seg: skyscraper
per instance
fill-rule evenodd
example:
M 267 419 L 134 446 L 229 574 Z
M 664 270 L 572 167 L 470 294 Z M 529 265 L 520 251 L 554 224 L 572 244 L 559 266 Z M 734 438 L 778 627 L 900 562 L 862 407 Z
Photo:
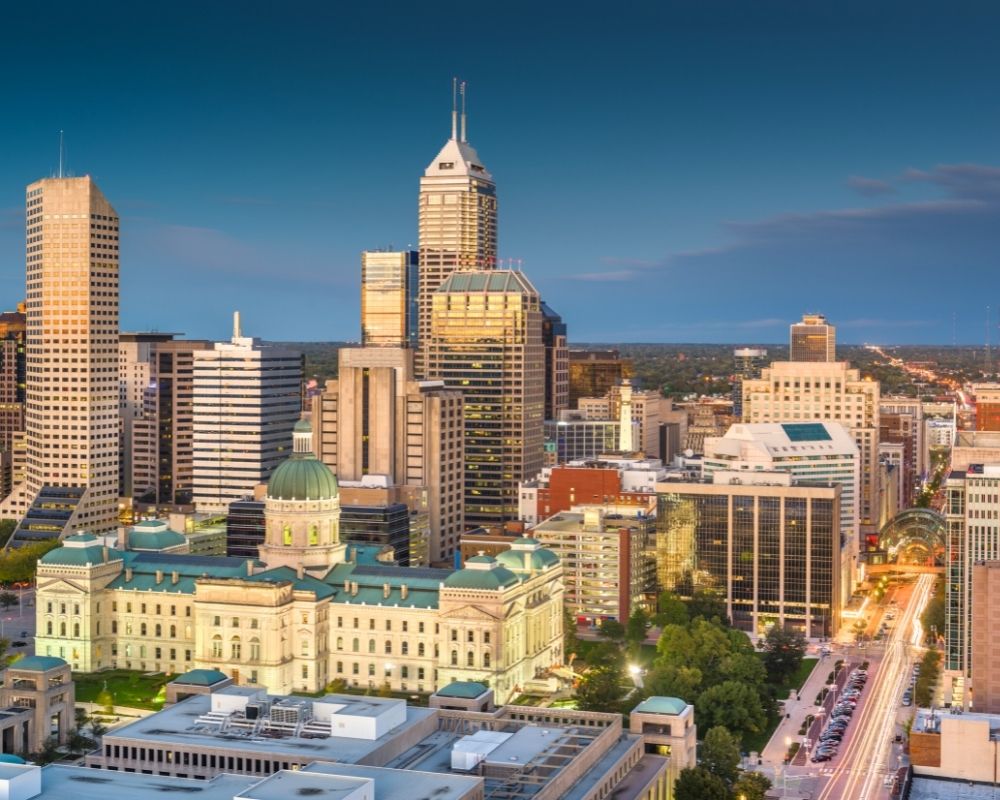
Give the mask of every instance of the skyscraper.
M 569 408 L 577 408 L 580 398 L 604 397 L 614 386 L 618 386 L 624 378 L 630 378 L 633 374 L 633 361 L 629 358 L 622 358 L 617 350 L 569 350 Z
M 121 443 L 120 466 L 121 496 L 156 504 L 185 504 L 191 502 L 193 470 L 193 373 L 194 351 L 212 348 L 212 342 L 174 339 L 174 333 L 121 333 L 119 352 Z
M 543 463 L 543 426 L 545 385 L 541 303 L 537 291 L 523 273 L 504 270 L 453 272 L 434 295 L 431 330 L 425 346 L 429 378 L 441 380 L 448 388 L 459 388 L 464 392 L 465 450 L 465 527 L 516 519 L 518 482 L 535 477 Z
M 216 512 L 225 510 L 229 503 L 250 495 L 254 487 L 267 481 L 272 471 L 288 457 L 291 451 L 293 427 L 301 414 L 302 357 L 298 352 L 261 344 L 259 340 L 242 335 L 237 311 L 232 339 L 208 349 L 194 351 L 193 410 L 193 501 L 200 511 Z
M 801 321 L 790 326 L 790 354 L 789 361 L 796 362 L 836 362 L 835 347 L 836 342 L 835 327 L 827 322 L 826 318 L 820 314 L 804 314 Z
M 90 177 L 44 179 L 28 186 L 26 200 L 27 249 L 26 258 L 27 295 L 26 376 L 26 477 L 0 507 L 0 514 L 21 519 L 44 487 L 49 497 L 67 497 L 58 514 L 49 514 L 43 525 L 23 520 L 11 541 L 14 547 L 34 540 L 55 538 L 78 528 L 98 532 L 114 529 L 117 519 L 119 434 L 118 411 L 119 216 Z
M 767 350 L 760 348 L 736 348 L 734 352 L 734 376 L 732 393 L 733 409 L 733 416 L 738 419 L 742 416 L 742 385 L 744 380 L 748 379 L 759 378 L 762 370 L 767 364 Z
M 418 288 L 419 284 L 418 255 L 416 251 L 364 251 L 362 256 L 361 303 L 362 345 L 368 347 L 416 347 L 418 336 Z
M 545 349 L 545 420 L 558 420 L 561 411 L 568 409 L 569 383 L 567 333 L 567 325 L 559 314 L 542 301 L 543 325 L 542 332 Z
M 497 208 L 496 189 L 491 175 L 482 164 L 476 151 L 468 142 L 466 136 L 465 94 L 463 83 L 461 122 L 457 108 L 453 106 L 451 137 L 428 167 L 420 181 L 419 206 L 419 333 L 421 347 L 430 335 L 432 302 L 435 292 L 448 276 L 457 269 L 493 269 L 497 254 Z
M 24 303 L 19 303 L 17 311 L 0 313 L 0 463 L 2 467 L 2 478 L 0 482 L 0 498 L 7 496 L 13 487 L 13 447 L 15 434 L 23 435 L 26 392 L 26 319 Z

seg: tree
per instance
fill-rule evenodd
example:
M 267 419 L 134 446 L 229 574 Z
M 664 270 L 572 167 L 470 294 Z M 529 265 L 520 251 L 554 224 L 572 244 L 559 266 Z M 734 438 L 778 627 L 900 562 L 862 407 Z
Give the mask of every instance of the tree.
M 577 704 L 580 710 L 591 711 L 618 711 L 617 705 L 624 693 L 622 685 L 621 670 L 609 667 L 598 667 L 589 670 L 582 678 L 576 691 Z
M 378 696 L 384 698 L 388 698 L 392 697 L 392 692 L 390 684 L 387 680 L 380 687 L 378 692 Z
M 740 742 L 725 728 L 717 726 L 708 730 L 699 749 L 699 765 L 712 774 L 722 779 L 727 786 L 732 786 L 739 776 L 740 752 Z
M 598 630 L 601 636 L 616 641 L 623 641 L 625 637 L 625 626 L 613 619 L 607 619 L 602 621 Z
M 92 737 L 96 740 L 100 740 L 103 735 L 109 730 L 109 726 L 105 723 L 104 719 L 98 716 L 90 716 L 89 723 Z
M 78 754 L 90 751 L 96 746 L 96 742 L 91 737 L 87 736 L 78 728 L 73 728 L 69 733 L 67 739 L 67 747 L 70 753 L 74 754 Z
M 713 589 L 698 589 L 693 594 L 692 598 L 688 602 L 688 609 L 691 620 L 701 617 L 708 621 L 718 618 L 724 624 L 728 626 L 729 623 L 724 595 L 720 591 Z
M 763 652 L 763 661 L 769 677 L 774 682 L 779 684 L 784 683 L 799 669 L 806 650 L 806 639 L 796 631 L 788 631 L 776 625 L 769 630 L 765 638 Z
M 629 617 L 625 627 L 625 641 L 632 645 L 639 645 L 645 640 L 647 633 L 647 626 L 650 618 L 642 608 L 636 608 Z
M 728 788 L 723 780 L 700 767 L 685 768 L 681 771 L 674 785 L 674 800 L 730 800 L 730 794 Z
M 745 735 L 761 731 L 767 722 L 758 689 L 734 681 L 725 681 L 703 691 L 696 702 L 696 718 L 707 727 L 723 726 L 742 741 Z
M 0 546 L 4 546 L 9 540 L 17 526 L 17 521 L 12 519 L 2 519 L 0 522 Z
M 689 621 L 688 605 L 675 594 L 671 592 L 664 592 L 659 595 L 657 606 L 657 612 L 653 619 L 655 624 L 660 627 L 672 624 L 686 626 Z
M 46 738 L 43 743 L 42 748 L 39 752 L 31 754 L 30 760 L 37 764 L 43 765 L 51 763 L 57 760 L 61 755 L 57 736 L 52 735 Z
M 15 593 L 8 591 L 2 591 L 0 594 L 0 606 L 4 610 L 6 610 L 13 606 L 18 604 L 18 597 Z
M 7 584 L 14 582 L 34 580 L 38 559 L 46 553 L 62 544 L 57 540 L 51 540 L 6 551 L 0 554 L 0 583 Z
M 348 682 L 343 678 L 335 678 L 327 685 L 326 690 L 327 693 L 336 694 L 342 694 L 347 692 L 348 688 Z
M 933 644 L 938 636 L 943 634 L 945 626 L 945 587 L 943 581 L 938 581 L 935 587 L 935 592 L 921 616 L 921 623 L 927 642 Z
M 762 774 L 757 772 L 744 772 L 740 776 L 733 788 L 733 795 L 737 798 L 742 798 L 742 800 L 765 800 L 767 791 L 772 786 L 772 782 L 768 778 Z
M 672 665 L 654 666 L 645 678 L 644 683 L 651 693 L 656 695 L 677 697 L 692 703 L 696 699 L 701 688 L 702 680 L 701 671 L 696 667 L 678 666 Z

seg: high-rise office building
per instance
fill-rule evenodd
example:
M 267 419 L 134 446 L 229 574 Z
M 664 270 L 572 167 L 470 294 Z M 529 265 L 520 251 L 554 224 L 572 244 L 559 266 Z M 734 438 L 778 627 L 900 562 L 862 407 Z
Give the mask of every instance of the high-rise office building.
M 971 391 L 975 398 L 976 420 L 976 431 L 1000 431 L 1000 384 L 991 383 L 972 384 Z
M 262 344 L 259 340 L 242 335 L 237 311 L 231 342 L 214 343 L 213 348 L 193 351 L 193 500 L 199 511 L 222 512 L 230 502 L 250 496 L 256 486 L 266 482 L 273 470 L 290 455 L 292 442 L 292 430 L 301 413 L 302 358 L 299 352 Z
M 0 313 L 0 471 L 0 500 L 12 491 L 14 483 L 14 473 L 13 454 L 15 435 L 23 437 L 26 390 L 26 319 L 24 303 L 19 303 L 17 311 Z
M 517 517 L 517 484 L 538 474 L 543 464 L 544 370 L 545 361 L 542 337 L 542 312 L 538 292 L 523 273 L 504 270 L 453 272 L 434 295 L 431 332 L 425 346 L 429 377 L 443 381 L 449 388 L 461 389 L 465 398 L 465 526 L 496 524 Z
M 328 380 L 322 393 L 313 399 L 312 418 L 318 456 L 345 483 L 383 476 L 386 486 L 424 487 L 424 491 L 411 494 L 414 500 L 426 495 L 432 537 L 427 546 L 430 562 L 448 561 L 454 553 L 463 527 L 463 393 L 435 381 L 415 381 L 413 374 L 414 350 L 399 348 L 361 347 L 340 349 L 338 379 Z M 372 500 L 358 505 L 377 505 Z
M 786 472 L 794 476 L 794 480 L 816 483 L 838 483 L 842 488 L 840 503 L 840 553 L 839 568 L 841 573 L 842 603 L 847 603 L 856 580 L 860 541 L 859 533 L 858 492 L 860 480 L 859 452 L 853 437 L 841 424 L 833 422 L 811 422 L 807 423 L 785 423 L 735 424 L 721 437 L 705 438 L 703 472 L 707 480 L 716 472 L 740 473 Z
M 557 420 L 561 412 L 569 407 L 568 399 L 569 393 L 567 325 L 557 313 L 542 301 L 541 306 L 543 317 L 542 333 L 545 350 L 545 420 Z
M 733 351 L 734 359 L 734 374 L 732 394 L 733 410 L 733 416 L 739 419 L 742 414 L 742 384 L 745 379 L 759 378 L 762 370 L 767 364 L 767 350 L 762 348 L 738 348 Z
M 425 171 L 420 181 L 419 202 L 419 335 L 421 348 L 430 335 L 432 306 L 435 292 L 454 270 L 493 269 L 497 256 L 497 205 L 496 188 L 492 177 L 467 139 L 463 89 L 463 107 L 460 120 L 457 108 L 453 108 L 451 137 Z
M 839 628 L 841 604 L 839 510 L 841 486 L 794 481 L 791 475 L 781 472 L 715 472 L 711 482 L 666 481 L 657 485 L 659 500 L 654 550 L 659 588 L 687 596 L 701 588 L 715 589 L 724 593 L 728 614 L 737 628 L 761 635 L 772 625 L 800 630 L 805 636 L 834 636 Z
M 124 333 L 120 334 L 119 357 L 121 446 L 120 451 L 120 496 L 154 504 L 186 504 L 192 501 L 193 456 L 193 375 L 194 351 L 211 348 L 212 342 L 200 340 L 177 340 L 172 333 Z
M 899 462 L 900 503 L 903 508 L 912 506 L 917 485 L 927 466 L 925 455 L 925 432 L 923 404 L 919 398 L 883 396 L 880 401 L 879 434 L 879 444 L 900 444 L 903 450 L 902 458 Z
M 418 336 L 418 289 L 419 285 L 418 256 L 417 251 L 364 251 L 362 255 L 361 300 L 361 343 L 367 347 L 416 347 Z
M 872 532 L 877 523 L 878 479 L 878 446 L 880 399 L 880 383 L 862 376 L 845 362 L 818 363 L 796 362 L 775 362 L 763 371 L 761 378 L 744 381 L 743 408 L 743 421 L 750 423 L 771 423 L 825 421 L 840 422 L 854 437 L 860 454 L 861 474 L 859 497 L 859 510 L 862 533 Z
M 1000 661 L 995 634 L 997 621 L 1000 617 L 1000 561 L 993 560 L 974 564 L 972 568 L 970 601 L 971 611 L 971 681 L 974 692 L 974 709 L 976 713 L 1000 714 Z
M 801 321 L 790 326 L 790 354 L 789 361 L 796 362 L 832 362 L 836 361 L 835 349 L 836 345 L 835 326 L 829 324 L 824 316 L 820 314 L 804 314 Z
M 0 515 L 22 520 L 11 541 L 14 546 L 41 539 L 50 539 L 78 529 L 100 532 L 113 529 L 117 523 L 118 475 L 118 391 L 119 219 L 115 210 L 89 177 L 43 179 L 28 186 L 26 201 L 27 248 L 26 355 L 26 479 L 14 489 L 0 508 Z M 44 504 L 45 519 L 24 517 L 42 491 L 51 499 Z
M 604 397 L 613 387 L 620 385 L 623 379 L 631 378 L 633 374 L 633 364 L 631 359 L 621 357 L 618 350 L 569 350 L 569 408 L 578 408 L 578 401 L 582 398 Z

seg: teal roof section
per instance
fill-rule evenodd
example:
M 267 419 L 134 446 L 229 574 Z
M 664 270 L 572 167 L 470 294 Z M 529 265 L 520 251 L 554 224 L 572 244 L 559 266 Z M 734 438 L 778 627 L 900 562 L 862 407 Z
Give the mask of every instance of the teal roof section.
M 197 555 L 135 551 L 127 551 L 124 555 L 125 565 L 133 571 L 130 579 L 124 571 L 110 583 L 108 588 L 169 593 L 194 594 L 195 582 L 199 577 L 222 578 L 247 578 L 247 559 L 235 557 Z M 255 569 L 264 566 L 262 562 L 254 560 Z M 156 577 L 157 570 L 163 574 L 158 583 Z M 173 572 L 178 572 L 178 581 L 174 583 Z
M 26 763 L 24 759 L 16 755 L 7 753 L 0 753 L 0 763 L 6 764 L 25 765 Z
M 501 552 L 497 557 L 497 561 L 506 567 L 516 572 L 523 572 L 526 568 L 526 556 L 528 570 L 541 571 L 559 563 L 559 557 L 550 550 L 543 548 L 533 550 L 517 550 L 513 549 Z
M 322 579 L 335 590 L 334 602 L 349 604 L 433 609 L 438 607 L 440 586 L 452 572 L 444 569 L 405 567 L 386 565 L 357 564 L 343 563 L 336 566 Z M 353 593 L 344 585 L 358 583 L 357 592 Z M 386 583 L 389 587 L 389 594 L 385 596 Z M 406 597 L 401 588 L 406 585 Z
M 218 670 L 210 669 L 194 669 L 179 676 L 172 682 L 184 685 L 201 686 L 211 686 L 227 679 L 228 676 Z
M 833 439 L 823 423 L 787 423 L 781 425 L 789 440 L 793 442 L 816 441 L 829 441 Z
M 184 535 L 175 531 L 169 530 L 143 531 L 138 525 L 130 530 L 127 537 L 127 546 L 133 550 L 143 550 L 158 551 L 180 546 L 188 542 Z
M 277 583 L 282 582 L 292 582 L 294 590 L 311 592 L 315 593 L 317 599 L 324 599 L 336 595 L 336 590 L 325 582 L 309 575 L 299 578 L 296 571 L 289 567 L 277 567 L 253 575 L 246 578 L 248 581 Z
M 98 537 L 92 533 L 82 532 L 66 538 L 64 541 L 77 542 L 94 542 L 98 541 Z
M 485 684 L 472 681 L 455 681 L 435 691 L 437 696 L 465 699 L 476 699 L 490 690 Z
M 465 568 L 451 574 L 445 579 L 444 584 L 446 588 L 495 591 L 507 588 L 519 583 L 520 579 L 508 568 L 499 564 L 496 560 L 486 556 L 478 556 L 469 559 Z
M 679 715 L 683 713 L 688 704 L 683 700 L 677 697 L 661 696 L 651 696 L 638 705 L 633 712 L 675 715 Z
M 488 556 L 482 555 L 478 555 L 467 559 L 466 563 L 473 564 L 492 564 L 494 561 L 494 559 Z
M 67 662 L 64 659 L 56 657 L 32 655 L 34 656 L 27 656 L 9 665 L 9 668 L 19 670 L 43 672 L 67 666 Z
M 105 551 L 103 546 L 98 545 L 86 547 L 67 545 L 70 539 L 66 539 L 62 546 L 48 552 L 39 561 L 45 565 L 68 566 L 90 566 L 105 563 Z M 116 549 L 108 548 L 107 553 L 107 561 L 111 562 L 123 558 L 122 552 Z
M 452 272 L 445 280 L 438 289 L 438 293 L 486 293 L 523 294 L 536 295 L 537 291 L 524 274 L 519 272 L 508 270 L 471 270 Z

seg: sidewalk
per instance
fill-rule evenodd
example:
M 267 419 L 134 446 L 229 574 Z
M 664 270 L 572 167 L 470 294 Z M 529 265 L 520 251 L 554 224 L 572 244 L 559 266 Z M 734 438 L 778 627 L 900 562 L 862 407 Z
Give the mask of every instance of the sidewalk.
M 781 721 L 765 748 L 759 756 L 765 766 L 772 768 L 783 764 L 788 747 L 785 740 L 801 741 L 802 737 L 799 732 L 806 716 L 816 711 L 815 700 L 820 691 L 827 685 L 827 679 L 838 658 L 835 654 L 819 659 L 798 694 L 798 700 L 793 690 L 785 703 L 785 714 L 789 715 Z

